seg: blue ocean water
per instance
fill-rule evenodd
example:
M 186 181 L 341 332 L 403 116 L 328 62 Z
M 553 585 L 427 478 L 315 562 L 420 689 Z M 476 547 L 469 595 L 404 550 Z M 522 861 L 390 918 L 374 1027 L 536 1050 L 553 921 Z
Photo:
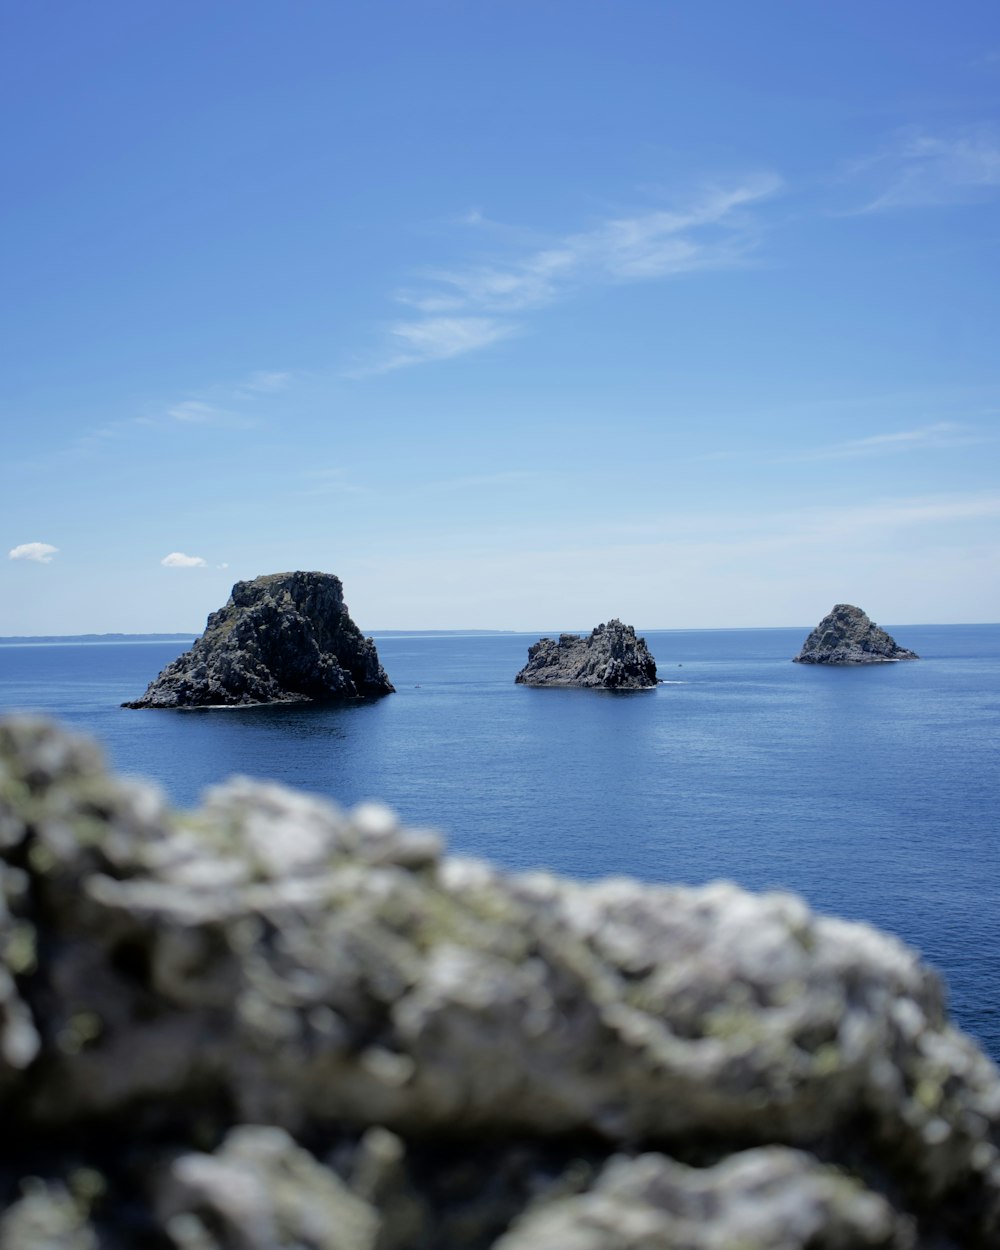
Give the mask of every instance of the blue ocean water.
M 945 974 L 956 1020 L 1000 1061 L 1000 845 L 998 747 L 1000 743 L 1000 626 L 891 627 L 898 640 L 924 657 L 919 662 L 830 670 L 790 664 L 808 629 L 646 632 L 664 683 L 654 691 L 623 695 L 514 686 L 533 635 L 377 636 L 378 650 L 398 693 L 375 703 L 346 707 L 299 706 L 182 712 L 121 710 L 185 644 L 171 643 L 0 646 L 0 710 L 39 709 L 98 737 L 117 769 L 155 779 L 178 804 L 193 805 L 203 787 L 235 772 L 274 779 L 346 802 L 377 796 L 395 806 L 408 822 L 441 828 L 454 850 L 484 856 L 514 869 L 540 866 L 587 878 L 618 872 L 653 881 L 697 883 L 723 877 L 753 889 L 788 888 L 801 894 L 816 908 L 873 923 L 904 938 Z

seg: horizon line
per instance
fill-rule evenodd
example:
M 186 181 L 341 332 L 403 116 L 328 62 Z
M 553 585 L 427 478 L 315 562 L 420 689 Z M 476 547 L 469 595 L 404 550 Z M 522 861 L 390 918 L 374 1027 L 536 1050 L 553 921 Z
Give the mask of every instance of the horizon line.
M 142 641 L 171 641 L 196 640 L 203 634 L 203 630 L 130 632 L 120 631 L 88 631 L 72 634 L 30 634 L 0 635 L 0 645 L 42 645 L 47 643 L 86 642 L 111 645 L 117 642 Z M 466 628 L 443 627 L 439 628 L 386 628 L 360 629 L 367 636 L 549 636 L 564 633 L 589 634 L 594 627 L 585 628 L 527 629 L 470 627 Z M 652 626 L 634 627 L 637 633 L 744 632 L 762 632 L 775 630 L 812 629 L 816 626 L 804 624 L 779 625 L 683 626 Z M 931 628 L 1000 627 L 1000 621 L 967 621 L 957 622 L 928 621 L 924 622 L 887 622 L 892 629 Z

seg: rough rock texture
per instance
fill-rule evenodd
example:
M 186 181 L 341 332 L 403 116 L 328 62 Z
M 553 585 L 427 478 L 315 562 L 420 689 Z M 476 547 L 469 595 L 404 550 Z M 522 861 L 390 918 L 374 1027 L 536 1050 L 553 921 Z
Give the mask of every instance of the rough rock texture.
M 891 636 L 879 627 L 857 606 L 838 603 L 808 636 L 794 662 L 810 664 L 841 665 L 871 664 L 919 658 L 916 653 L 899 646 Z
M 391 693 L 394 689 L 380 664 L 373 639 L 365 639 L 348 614 L 339 577 L 311 571 L 264 576 L 234 585 L 227 605 L 209 616 L 204 633 L 187 652 L 167 666 L 139 699 L 122 704 L 129 708 L 184 708 L 218 705 L 243 705 L 366 698 Z
M 534 686 L 574 686 L 615 690 L 647 689 L 656 685 L 656 663 L 642 638 L 637 638 L 633 627 L 613 619 L 599 625 L 585 638 L 576 634 L 562 633 L 558 640 L 543 638 L 529 648 L 527 665 L 515 676 L 516 683 Z
M 686 890 L 617 880 L 585 885 L 542 874 L 506 876 L 477 861 L 443 858 L 436 836 L 401 829 L 388 810 L 368 804 L 349 813 L 275 786 L 234 780 L 211 793 L 200 811 L 176 816 L 150 788 L 109 778 L 94 747 L 40 721 L 0 722 L 0 1249 L 12 1250 L 606 1250 L 939 1250 L 1000 1245 L 1000 1074 L 971 1041 L 948 1024 L 937 979 L 909 949 L 866 926 L 817 916 L 792 895 L 751 896 L 728 884 Z

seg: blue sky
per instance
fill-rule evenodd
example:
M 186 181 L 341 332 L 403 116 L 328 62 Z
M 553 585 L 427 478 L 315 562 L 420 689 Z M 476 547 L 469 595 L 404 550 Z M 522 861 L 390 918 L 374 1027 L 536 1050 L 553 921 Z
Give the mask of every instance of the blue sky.
M 585 628 L 616 614 L 642 628 L 812 625 L 837 601 L 855 602 L 883 623 L 1000 621 L 1000 211 L 1000 12 L 993 0 L 960 4 L 714 0 L 376 0 L 1 2 L 0 71 L 4 161 L 0 507 L 0 634 L 198 629 L 237 579 L 298 567 L 339 573 L 354 616 L 364 628 Z

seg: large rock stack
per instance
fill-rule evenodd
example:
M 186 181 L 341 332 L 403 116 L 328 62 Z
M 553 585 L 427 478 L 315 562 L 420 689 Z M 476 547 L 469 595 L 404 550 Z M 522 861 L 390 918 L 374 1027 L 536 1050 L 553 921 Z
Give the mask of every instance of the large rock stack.
M 861 665 L 919 659 L 917 654 L 898 645 L 890 635 L 880 628 L 857 606 L 838 603 L 808 636 L 794 662 L 820 665 Z
M 348 614 L 339 577 L 314 571 L 266 575 L 236 584 L 226 605 L 209 616 L 205 631 L 190 650 L 166 667 L 139 699 L 122 704 L 129 708 L 181 708 L 355 699 L 389 694 L 394 689 L 380 664 L 373 639 L 365 638 Z

